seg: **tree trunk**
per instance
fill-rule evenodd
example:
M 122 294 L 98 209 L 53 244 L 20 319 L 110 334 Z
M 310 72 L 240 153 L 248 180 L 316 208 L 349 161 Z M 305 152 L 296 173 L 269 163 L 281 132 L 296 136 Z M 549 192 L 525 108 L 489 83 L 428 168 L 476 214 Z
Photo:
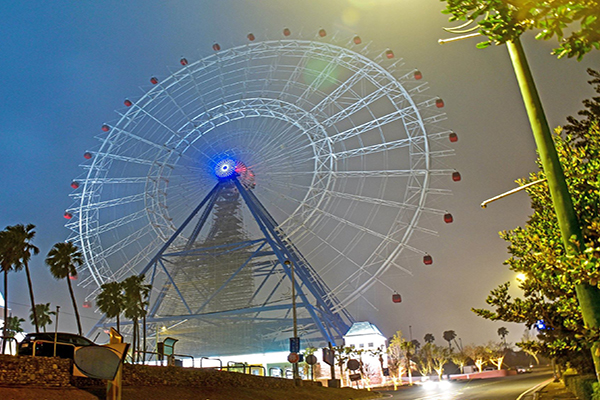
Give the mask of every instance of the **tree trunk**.
M 29 291 L 30 298 L 32 306 L 32 313 L 34 321 L 35 329 L 36 333 L 39 333 L 39 327 L 37 315 L 36 307 L 34 299 L 34 294 L 33 290 L 31 277 L 30 272 L 28 265 L 28 263 L 24 263 L 26 273 Z
M 116 317 L 116 328 L 119 333 L 120 333 L 120 321 L 119 314 L 117 314 Z
M 82 329 L 76 301 L 69 276 L 67 276 L 67 282 L 70 294 L 72 301 L 77 323 L 79 335 L 83 336 L 82 335 Z
M 136 341 L 137 337 L 136 332 L 137 319 L 134 319 L 132 320 L 133 324 L 132 330 L 133 328 L 132 337 L 132 362 L 135 363 L 137 354 L 136 351 L 137 347 L 136 346 Z
M 1 355 L 5 353 L 7 333 L 8 306 L 8 271 L 6 268 L 4 271 L 4 310 L 2 336 L 2 351 Z

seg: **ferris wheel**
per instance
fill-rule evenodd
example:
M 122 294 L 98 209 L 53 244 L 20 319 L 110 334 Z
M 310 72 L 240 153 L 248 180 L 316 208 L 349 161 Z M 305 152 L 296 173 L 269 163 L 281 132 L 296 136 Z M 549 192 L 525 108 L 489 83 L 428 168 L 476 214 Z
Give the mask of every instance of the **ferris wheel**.
M 444 165 L 445 157 L 454 154 L 451 145 L 458 139 L 455 133 L 437 126 L 445 117 L 442 99 L 425 95 L 427 86 L 418 70 L 406 68 L 392 50 L 374 51 L 358 35 L 343 43 L 327 36 L 323 28 L 311 39 L 295 38 L 286 27 L 280 40 L 259 41 L 250 33 L 245 44 L 226 49 L 214 43 L 211 54 L 196 61 L 183 59 L 171 75 L 150 77 L 145 95 L 126 99 L 116 121 L 102 125 L 99 148 L 84 153 L 83 175 L 72 182 L 74 203 L 64 214 L 72 233 L 70 239 L 81 247 L 85 262 L 80 272 L 80 285 L 87 287 L 92 298 L 101 284 L 139 272 L 215 184 L 214 169 L 228 159 L 239 160 L 251 174 L 249 188 L 272 215 L 281 231 L 308 259 L 342 307 L 347 307 L 377 284 L 393 291 L 393 284 L 383 278 L 391 270 L 410 271 L 415 265 L 432 264 L 432 256 L 414 244 L 415 235 L 434 232 L 435 223 L 452 222 L 452 215 L 435 207 L 435 198 L 448 193 L 447 182 L 460 180 L 460 174 Z

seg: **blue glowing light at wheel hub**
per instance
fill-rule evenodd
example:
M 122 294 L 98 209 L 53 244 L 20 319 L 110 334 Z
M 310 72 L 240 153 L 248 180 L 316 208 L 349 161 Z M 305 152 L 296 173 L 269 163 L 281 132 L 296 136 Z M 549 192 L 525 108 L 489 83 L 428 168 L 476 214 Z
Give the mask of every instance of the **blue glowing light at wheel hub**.
M 237 163 L 231 159 L 225 159 L 218 162 L 215 168 L 215 173 L 217 177 L 222 178 L 226 178 L 234 176 L 236 172 L 236 167 Z

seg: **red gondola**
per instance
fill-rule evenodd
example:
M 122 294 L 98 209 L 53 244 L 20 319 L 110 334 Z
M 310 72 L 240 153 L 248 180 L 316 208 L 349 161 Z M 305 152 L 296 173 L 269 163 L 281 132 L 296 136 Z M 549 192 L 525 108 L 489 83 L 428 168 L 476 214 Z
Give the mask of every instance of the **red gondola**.
M 358 36 L 354 36 L 353 40 L 354 44 L 358 45 L 362 43 L 362 42 L 361 38 L 357 35 Z
M 132 102 L 129 100 L 128 99 L 124 100 L 125 107 L 126 106 L 128 107 L 132 106 Z
M 283 31 L 284 36 L 290 36 L 291 32 L 290 29 L 286 28 L 284 28 Z
M 318 33 L 320 37 L 324 37 L 326 36 L 326 32 L 325 29 L 321 28 Z
M 392 299 L 393 303 L 401 303 L 402 299 L 400 294 L 396 293 L 395 292 L 392 296 Z
M 69 279 L 72 280 L 76 280 L 78 279 L 78 275 L 69 275 Z
M 456 171 L 452 173 L 452 180 L 456 182 L 457 182 L 461 180 L 461 176 L 459 172 L 457 171 Z
M 439 99 L 436 99 L 435 104 L 437 108 L 443 108 L 444 106 L 444 102 L 441 98 L 437 98 Z
M 152 77 L 150 80 L 150 81 L 152 84 L 156 84 L 158 83 L 158 79 L 156 77 Z
M 446 213 L 444 216 L 444 222 L 447 223 L 452 223 L 453 221 L 453 217 L 451 213 Z
M 458 141 L 458 137 L 456 133 L 455 132 L 451 132 L 449 135 L 449 141 L 452 142 L 456 142 Z
M 83 304 L 83 308 L 90 308 L 92 307 L 91 302 L 87 301 L 84 301 Z
M 85 152 L 83 156 L 86 159 L 90 159 L 92 158 L 92 154 L 89 152 Z
M 105 125 L 102 125 L 101 129 L 103 130 L 101 131 L 107 132 L 111 129 L 110 128 L 108 125 L 104 124 Z
M 78 189 L 80 185 L 77 181 L 73 181 L 70 186 L 74 189 Z
M 214 43 L 212 47 L 213 50 L 215 51 L 219 51 L 221 48 L 219 44 L 218 43 Z
M 427 254 L 423 258 L 423 263 L 426 265 L 431 265 L 433 262 L 432 256 L 431 256 Z
M 422 79 L 422 73 L 418 70 L 417 69 L 414 73 L 414 78 L 415 80 L 419 80 Z
M 390 49 L 389 49 L 385 51 L 385 54 L 388 59 L 390 59 L 394 58 L 394 54 L 392 50 Z
M 188 65 L 188 60 L 185 58 L 181 58 L 180 61 L 181 65 L 184 66 Z
M 65 219 L 71 219 L 73 217 L 72 213 L 68 212 L 65 212 L 63 216 L 64 216 Z
M 250 41 L 254 41 L 255 39 L 255 35 L 253 33 L 249 33 L 247 36 L 248 40 Z

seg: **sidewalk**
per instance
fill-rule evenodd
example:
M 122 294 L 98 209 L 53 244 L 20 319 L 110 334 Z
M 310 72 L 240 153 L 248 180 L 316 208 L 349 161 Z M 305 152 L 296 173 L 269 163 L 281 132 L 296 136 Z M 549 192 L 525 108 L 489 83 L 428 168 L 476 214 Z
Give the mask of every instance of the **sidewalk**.
M 537 400 L 577 400 L 578 398 L 566 389 L 563 383 L 559 381 L 560 382 L 552 382 L 545 386 L 541 389 L 535 393 L 533 398 Z

